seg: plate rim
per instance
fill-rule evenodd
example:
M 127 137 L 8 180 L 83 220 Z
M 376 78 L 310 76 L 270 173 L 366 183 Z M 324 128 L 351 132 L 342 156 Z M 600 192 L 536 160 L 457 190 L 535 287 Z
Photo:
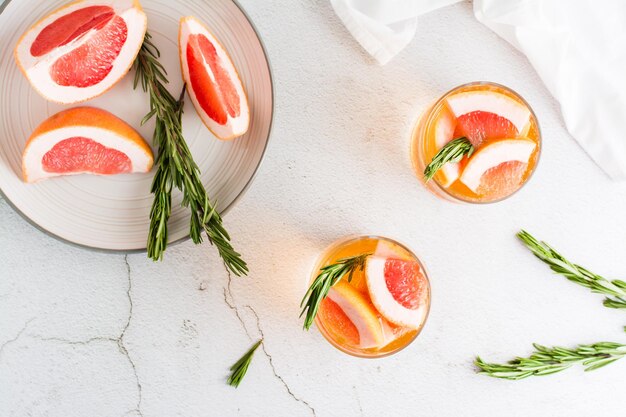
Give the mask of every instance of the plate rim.
M 265 44 L 258 29 L 248 14 L 238 0 L 230 0 L 241 12 L 251 26 L 260 45 L 267 65 L 270 83 L 271 101 L 271 115 L 268 128 L 267 139 L 258 162 L 252 174 L 246 184 L 228 206 L 219 212 L 223 218 L 247 192 L 257 175 L 265 159 L 271 137 L 275 113 L 275 87 L 272 66 Z M 71 246 L 96 252 L 122 255 L 142 253 L 147 253 L 147 247 L 135 249 L 117 249 L 103 248 L 75 242 L 64 238 L 44 228 L 23 213 L 6 195 L 0 186 L 0 197 L 23 219 L 33 227 L 47 235 L 63 243 Z M 177 245 L 191 239 L 188 233 L 186 236 L 168 243 L 167 248 Z M 7 6 L 13 0 L 6 0 L 0 6 L 0 15 L 4 11 Z

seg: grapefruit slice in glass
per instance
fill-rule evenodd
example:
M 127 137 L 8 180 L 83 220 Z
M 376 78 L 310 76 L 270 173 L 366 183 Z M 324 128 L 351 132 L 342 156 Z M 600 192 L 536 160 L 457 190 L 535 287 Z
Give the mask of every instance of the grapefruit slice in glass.
M 457 119 L 474 112 L 489 113 L 498 116 L 506 121 L 504 129 L 508 129 L 508 122 L 516 129 L 518 133 L 523 131 L 529 123 L 531 114 L 529 108 L 524 104 L 502 93 L 486 90 L 473 90 L 453 94 L 446 98 L 446 102 Z M 488 126 L 490 131 L 494 131 L 501 128 L 497 123 L 493 126 Z
M 482 175 L 479 187 L 476 192 L 479 195 L 488 197 L 493 200 L 503 198 L 515 192 L 523 182 L 528 168 L 528 163 L 516 161 L 509 161 L 501 164 L 488 170 Z
M 425 276 L 422 272 L 418 262 L 398 259 L 370 256 L 366 262 L 366 275 L 369 292 L 372 302 L 381 315 L 393 324 L 417 330 L 423 323 L 426 317 L 428 308 L 423 308 L 428 291 L 428 287 Z
M 22 162 L 23 180 L 29 183 L 56 176 L 87 173 L 101 175 L 110 175 L 124 173 L 147 172 L 153 167 L 153 155 L 151 149 L 144 139 L 130 126 L 112 114 L 103 110 L 91 107 L 78 107 L 60 112 L 52 116 L 39 125 L 32 134 L 27 143 L 23 155 Z
M 446 98 L 446 102 L 456 119 L 456 125 L 452 138 L 467 137 L 475 147 L 480 146 L 485 140 L 508 138 L 527 133 L 530 123 L 530 110 L 526 105 L 505 94 L 487 90 L 475 90 L 456 93 Z
M 443 106 L 433 121 L 434 125 L 434 132 L 436 149 L 439 150 L 449 142 L 456 137 L 455 132 L 457 121 L 454 115 L 448 107 Z M 460 172 L 459 163 L 450 162 L 443 165 L 436 174 L 438 182 L 444 187 L 448 187 L 458 179 Z
M 376 256 L 390 258 L 407 260 L 409 261 L 414 260 L 413 256 L 407 250 L 396 243 L 386 240 L 379 240 L 376 245 L 373 255 Z M 365 271 L 358 268 L 352 273 L 352 279 L 349 281 L 352 287 L 355 288 L 362 293 L 367 295 L 368 290 Z
M 318 317 L 325 329 L 329 331 L 339 343 L 354 347 L 365 348 L 381 347 L 385 342 L 382 327 L 375 308 L 361 293 L 346 282 L 341 281 L 330 288 L 326 298 L 321 302 L 319 310 Z
M 526 169 L 527 165 L 537 146 L 535 142 L 526 138 L 519 138 L 515 139 L 504 139 L 488 143 L 476 151 L 467 163 L 459 179 L 472 191 L 478 192 L 482 182 L 484 187 L 492 188 L 497 187 L 499 180 L 503 188 L 517 187 L 522 179 L 521 177 Z M 509 164 L 500 168 L 500 165 L 509 162 L 517 162 L 518 164 Z M 515 183 L 507 185 L 511 181 Z M 482 178 L 487 174 L 487 178 Z
M 468 138 L 473 145 L 478 147 L 488 140 L 516 137 L 519 133 L 515 125 L 509 120 L 497 114 L 484 111 L 474 111 L 462 115 L 458 117 L 456 127 L 453 135 L 455 138 L 462 137 Z
M 208 129 L 218 138 L 222 140 L 229 140 L 244 134 L 248 131 L 250 117 L 247 96 L 237 71 L 229 55 L 216 38 L 194 17 L 189 16 L 181 19 L 179 31 L 179 49 L 182 73 L 192 102 L 197 112 Z
M 107 91 L 125 75 L 132 65 L 141 47 L 147 26 L 147 18 L 137 0 L 83 0 L 69 4 L 54 11 L 39 21 L 21 37 L 14 51 L 16 62 L 33 87 L 46 99 L 61 103 L 74 103 L 91 99 Z

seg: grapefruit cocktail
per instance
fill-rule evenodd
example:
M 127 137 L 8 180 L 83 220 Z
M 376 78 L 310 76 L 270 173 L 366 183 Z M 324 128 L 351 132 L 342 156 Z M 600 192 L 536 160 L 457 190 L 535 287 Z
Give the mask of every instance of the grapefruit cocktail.
M 508 197 L 517 191 L 529 180 L 538 162 L 541 145 L 541 136 L 537 120 L 528 103 L 515 92 L 501 85 L 485 82 L 477 82 L 460 86 L 446 93 L 422 114 L 414 129 L 411 144 L 411 156 L 416 173 L 435 194 L 449 200 L 473 203 L 487 203 L 499 201 Z
M 390 239 L 374 236 L 350 237 L 335 243 L 325 250 L 319 258 L 314 268 L 308 295 L 324 273 L 346 265 L 352 266 L 338 281 L 328 284 L 326 296 L 320 296 L 314 321 L 323 336 L 336 348 L 351 355 L 362 357 L 381 357 L 397 352 L 413 341 L 422 329 L 427 318 L 430 305 L 430 286 L 425 270 L 416 256 L 404 246 Z

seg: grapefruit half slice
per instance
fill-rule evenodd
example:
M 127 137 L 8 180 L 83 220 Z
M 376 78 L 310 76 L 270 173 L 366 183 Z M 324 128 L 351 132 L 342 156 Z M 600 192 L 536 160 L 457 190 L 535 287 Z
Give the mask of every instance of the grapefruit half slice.
M 132 65 L 141 47 L 147 27 L 147 18 L 137 0 L 83 0 L 69 4 L 54 11 L 39 21 L 20 38 L 14 52 L 18 65 L 33 87 L 46 99 L 61 103 L 75 103 L 93 98 L 107 91 L 126 74 Z
M 360 292 L 344 281 L 340 281 L 331 288 L 326 298 L 322 301 L 318 314 L 325 328 L 329 330 L 339 343 L 344 343 L 349 346 L 361 348 L 372 348 L 382 346 L 385 342 L 382 327 L 375 308 Z
M 366 275 L 369 292 L 372 302 L 381 315 L 392 323 L 401 326 L 416 329 L 421 326 L 427 313 L 427 309 L 423 308 L 424 300 L 428 292 L 427 282 L 417 262 L 398 259 L 370 256 L 366 262 Z
M 520 138 L 516 139 L 505 139 L 489 143 L 477 150 L 467 163 L 460 177 L 460 181 L 464 183 L 471 191 L 477 192 L 482 182 L 491 182 L 499 177 L 512 178 L 516 178 L 520 175 L 511 175 L 520 171 L 520 165 L 515 166 L 507 165 L 500 170 L 503 172 L 490 172 L 491 181 L 483 181 L 483 177 L 486 173 L 502 164 L 509 162 L 517 162 L 523 164 L 521 167 L 523 173 L 537 145 L 534 141 L 526 138 Z
M 194 17 L 189 16 L 181 19 L 179 31 L 179 49 L 182 73 L 192 102 L 197 112 L 208 129 L 217 137 L 222 140 L 229 140 L 245 134 L 248 129 L 250 116 L 248 102 L 245 90 L 235 67 L 229 55 L 216 38 Z
M 22 157 L 22 168 L 24 181 L 31 182 L 62 175 L 72 175 L 86 173 L 102 175 L 110 175 L 124 173 L 147 172 L 153 167 L 153 155 L 151 149 L 144 139 L 130 126 L 112 114 L 103 110 L 91 107 L 77 107 L 60 112 L 52 116 L 39 125 L 32 134 L 27 143 Z

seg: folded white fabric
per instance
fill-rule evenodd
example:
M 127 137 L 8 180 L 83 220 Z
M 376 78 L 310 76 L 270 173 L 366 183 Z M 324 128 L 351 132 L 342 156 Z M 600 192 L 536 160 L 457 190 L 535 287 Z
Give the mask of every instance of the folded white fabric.
M 475 0 L 474 11 L 477 18 L 525 54 L 549 90 L 559 102 L 567 129 L 602 169 L 613 179 L 626 180 L 626 137 L 623 133 L 623 124 L 626 119 L 626 9 L 626 0 L 605 0 L 601 1 L 579 0 L 575 2 L 564 0 Z
M 474 12 L 477 19 L 508 41 L 526 55 L 549 90 L 559 102 L 567 129 L 603 170 L 614 179 L 626 180 L 626 136 L 622 132 L 626 114 L 626 6 L 625 0 L 603 0 L 602 2 L 587 0 L 474 0 Z M 448 0 L 409 0 L 401 1 L 379 0 L 331 0 L 333 6 L 352 34 L 381 64 L 386 63 L 408 43 L 416 30 L 417 16 L 438 7 L 456 2 Z
M 417 26 L 417 16 L 447 5 L 453 4 L 461 0 L 330 0 L 336 13 L 353 36 L 380 64 L 386 64 L 410 42 L 415 34 Z

